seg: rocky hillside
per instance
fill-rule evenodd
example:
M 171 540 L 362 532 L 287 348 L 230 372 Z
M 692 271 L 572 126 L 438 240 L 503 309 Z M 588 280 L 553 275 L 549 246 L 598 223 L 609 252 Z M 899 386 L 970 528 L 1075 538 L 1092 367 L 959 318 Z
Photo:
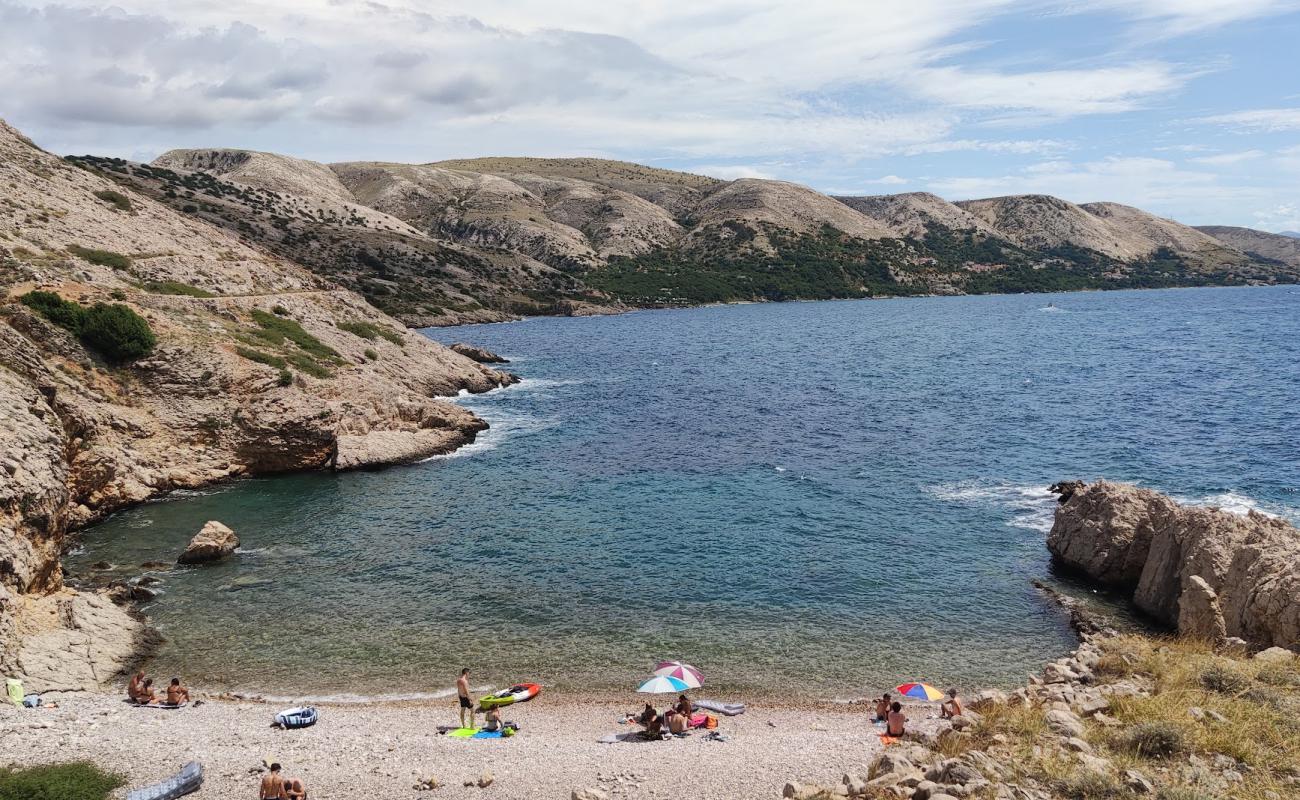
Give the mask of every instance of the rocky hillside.
M 1221 643 L 1232 638 L 1254 646 L 1300 648 L 1300 531 L 1284 520 L 1253 511 L 1242 517 L 1218 509 L 1183 506 L 1155 491 L 1100 480 L 1090 485 L 1062 484 L 1063 493 L 1047 543 L 1057 561 L 1105 584 L 1131 592 L 1136 608 L 1185 635 Z
M 351 292 L 195 213 L 185 213 L 112 179 L 44 152 L 15 130 L 0 124 L 0 420 L 0 672 L 36 677 L 47 687 L 85 684 L 109 677 L 145 634 L 124 612 L 99 598 L 75 595 L 62 586 L 59 558 L 67 532 L 123 507 L 177 488 L 192 488 L 235 476 L 303 469 L 363 467 L 408 461 L 453 449 L 471 440 L 486 424 L 458 406 L 434 398 L 463 390 L 483 392 L 514 380 L 408 330 Z M 245 193 L 246 206 L 288 214 L 294 202 Z M 173 190 L 193 204 L 218 201 L 201 183 Z M 350 204 L 334 199 L 325 216 L 349 214 Z M 356 217 L 384 225 L 374 210 L 354 209 Z M 401 222 L 392 221 L 388 233 L 409 236 Z
M 1133 208 L 1111 203 L 1075 204 L 1047 196 L 1017 196 L 951 203 L 928 193 L 832 198 L 790 182 L 753 179 L 729 181 L 615 161 L 595 159 L 484 158 L 421 164 L 360 162 L 326 165 L 272 154 L 220 149 L 170 151 L 149 166 L 83 156 L 73 161 L 173 208 L 229 230 L 251 246 L 267 249 L 350 289 L 412 326 L 506 319 L 516 315 L 603 313 L 631 306 L 666 306 L 737 300 L 768 300 L 1293 282 L 1300 279 L 1300 266 Z
M 1197 230 L 1213 237 L 1224 244 L 1261 261 L 1274 261 L 1293 267 L 1300 268 L 1300 234 L 1273 234 L 1246 228 L 1226 226 L 1198 226 Z

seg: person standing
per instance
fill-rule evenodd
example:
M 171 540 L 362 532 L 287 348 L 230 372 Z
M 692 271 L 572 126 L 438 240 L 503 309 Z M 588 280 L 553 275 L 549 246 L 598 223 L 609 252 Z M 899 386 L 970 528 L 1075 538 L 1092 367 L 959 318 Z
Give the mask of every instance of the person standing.
M 282 766 L 278 763 L 272 763 L 268 774 L 262 778 L 259 790 L 259 800 L 281 800 L 284 796 L 284 782 L 280 772 Z
M 470 672 L 469 668 L 463 668 L 457 682 L 457 687 L 460 723 L 462 728 L 469 727 L 474 728 L 474 704 L 470 697 L 469 676 Z M 467 710 L 469 714 L 469 724 L 466 725 L 465 716 Z

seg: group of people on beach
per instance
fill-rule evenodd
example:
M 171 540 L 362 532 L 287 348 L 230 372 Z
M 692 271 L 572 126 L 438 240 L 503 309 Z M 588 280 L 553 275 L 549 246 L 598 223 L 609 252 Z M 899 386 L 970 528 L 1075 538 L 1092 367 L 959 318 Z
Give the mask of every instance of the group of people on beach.
M 641 714 L 636 716 L 628 715 L 627 720 L 643 727 L 648 736 L 660 736 L 666 731 L 673 734 L 685 733 L 688 729 L 693 711 L 693 707 L 686 695 L 682 693 L 674 706 L 666 710 L 663 714 L 659 714 L 652 704 L 647 702 Z
M 139 670 L 133 675 L 128 684 L 127 690 L 128 700 L 139 705 L 149 705 L 156 704 L 163 705 L 178 706 L 189 701 L 189 690 L 183 686 L 178 676 L 172 678 L 162 697 L 159 696 L 152 678 L 147 678 L 144 670 Z
M 307 800 L 308 795 L 305 785 L 301 779 L 284 777 L 281 773 L 282 768 L 279 763 L 273 763 L 268 766 L 270 771 L 261 780 L 258 800 Z
M 470 697 L 469 677 L 470 673 L 469 668 L 464 668 L 456 682 L 459 708 L 459 720 L 462 728 L 473 728 L 475 724 L 476 705 Z M 493 706 L 486 711 L 483 730 L 490 732 L 503 731 L 507 724 L 503 720 L 500 706 Z M 466 722 L 466 714 L 467 710 L 469 715 L 468 726 Z M 518 728 L 511 723 L 510 727 Z
M 883 722 L 886 726 L 885 735 L 895 738 L 905 736 L 908 717 L 902 712 L 902 704 L 898 701 L 892 700 L 891 694 L 886 692 L 876 701 L 874 721 L 878 723 Z M 963 710 L 956 688 L 950 688 L 947 692 L 947 696 L 940 705 L 940 717 L 945 720 L 962 715 Z

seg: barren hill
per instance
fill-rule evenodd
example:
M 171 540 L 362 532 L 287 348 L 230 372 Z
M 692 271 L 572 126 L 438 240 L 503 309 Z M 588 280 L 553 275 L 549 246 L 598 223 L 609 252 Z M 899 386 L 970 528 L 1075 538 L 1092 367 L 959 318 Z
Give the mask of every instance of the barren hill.
M 973 231 L 985 236 L 1002 237 L 1000 233 L 982 219 L 957 205 L 930 193 L 915 192 L 892 195 L 847 197 L 836 197 L 839 201 L 874 220 L 899 235 L 922 239 L 933 227 L 962 231 Z
M 1274 234 L 1247 228 L 1224 226 L 1198 226 L 1197 230 L 1213 237 L 1224 244 L 1250 256 L 1277 261 L 1300 269 L 1300 235 L 1286 234 Z
M 1241 264 L 1249 260 L 1244 254 L 1209 235 L 1194 228 L 1160 217 L 1130 206 L 1107 202 L 1085 203 L 1082 208 L 1107 223 L 1131 247 L 1146 255 L 1162 248 L 1181 255 L 1194 265 L 1204 268 Z
M 223 229 L 132 190 L 117 169 L 82 168 L 45 152 L 0 122 L 0 367 L 0 671 L 35 678 L 42 688 L 81 687 L 112 676 L 142 632 L 122 611 L 101 598 L 77 595 L 63 588 L 58 559 L 68 531 L 122 507 L 177 488 L 193 488 L 233 476 L 298 469 L 345 468 L 402 462 L 449 450 L 471 440 L 485 424 L 460 407 L 433 398 L 462 390 L 485 391 L 512 380 L 428 340 L 322 277 Z

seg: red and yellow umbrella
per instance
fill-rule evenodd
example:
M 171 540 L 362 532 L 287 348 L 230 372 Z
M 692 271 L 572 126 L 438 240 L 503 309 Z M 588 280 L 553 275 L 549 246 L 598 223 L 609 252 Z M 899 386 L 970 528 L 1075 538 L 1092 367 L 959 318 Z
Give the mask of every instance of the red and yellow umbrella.
M 897 686 L 895 691 L 899 694 L 906 697 L 930 701 L 940 700 L 944 694 L 928 684 L 917 682 L 911 683 L 905 683 Z

